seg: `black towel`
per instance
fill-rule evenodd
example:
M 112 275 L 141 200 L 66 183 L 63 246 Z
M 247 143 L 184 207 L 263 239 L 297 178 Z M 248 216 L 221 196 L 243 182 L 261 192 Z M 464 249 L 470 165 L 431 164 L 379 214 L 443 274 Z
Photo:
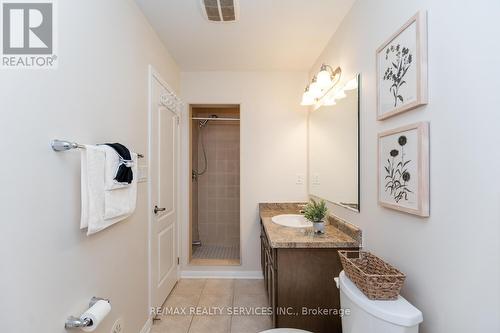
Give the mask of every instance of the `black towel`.
M 104 143 L 111 147 L 119 154 L 121 158 L 121 162 L 118 168 L 116 175 L 114 179 L 115 180 L 120 183 L 126 183 L 130 184 L 133 179 L 133 172 L 131 167 L 127 166 L 127 162 L 131 162 L 131 155 L 129 149 L 123 145 L 119 143 Z

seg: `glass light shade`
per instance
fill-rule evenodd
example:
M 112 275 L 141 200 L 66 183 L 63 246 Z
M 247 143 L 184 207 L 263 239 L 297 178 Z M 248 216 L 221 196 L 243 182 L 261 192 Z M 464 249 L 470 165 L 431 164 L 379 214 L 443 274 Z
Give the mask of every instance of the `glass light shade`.
M 306 90 L 303 94 L 301 104 L 303 106 L 309 106 L 314 104 L 315 103 L 315 99 L 312 95 L 309 90 Z
M 338 90 L 334 95 L 334 98 L 338 100 L 338 99 L 342 99 L 346 97 L 346 95 L 343 89 Z
M 321 96 L 322 94 L 322 90 L 317 81 L 315 77 L 309 87 L 309 91 L 315 99 Z
M 355 78 L 349 81 L 348 81 L 344 88 L 344 90 L 352 90 L 357 89 L 358 85 L 357 79 Z
M 320 71 L 317 76 L 317 82 L 320 88 L 324 89 L 329 87 L 332 83 L 332 80 L 330 72 L 325 68 Z
M 330 97 L 328 98 L 327 98 L 323 104 L 323 105 L 327 106 L 331 106 L 336 105 L 336 101 L 334 97 Z

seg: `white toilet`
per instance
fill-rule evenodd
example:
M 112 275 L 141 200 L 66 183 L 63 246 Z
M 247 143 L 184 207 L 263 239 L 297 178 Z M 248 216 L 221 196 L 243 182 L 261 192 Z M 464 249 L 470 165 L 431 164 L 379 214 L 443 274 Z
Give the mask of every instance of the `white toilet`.
M 419 324 L 423 321 L 422 313 L 401 296 L 397 300 L 391 301 L 376 301 L 368 299 L 342 271 L 339 276 L 340 298 L 341 308 L 345 310 L 349 309 L 349 315 L 342 316 L 342 333 L 418 333 Z M 263 331 L 262 333 L 311 333 L 303 330 L 284 328 Z
M 342 321 L 343 333 L 417 333 L 419 325 L 423 320 L 422 313 L 401 296 L 397 300 L 391 301 L 376 301 L 368 299 L 342 271 L 339 276 L 341 309 L 350 309 L 350 315 L 346 315 L 342 317 Z
M 275 328 L 275 329 L 259 332 L 262 333 L 312 333 L 308 331 L 299 330 L 295 328 Z

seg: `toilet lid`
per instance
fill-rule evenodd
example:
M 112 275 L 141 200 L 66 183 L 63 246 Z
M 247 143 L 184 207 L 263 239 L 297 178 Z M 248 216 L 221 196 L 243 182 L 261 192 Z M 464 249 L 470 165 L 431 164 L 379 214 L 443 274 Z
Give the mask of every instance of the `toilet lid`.
M 340 290 L 353 302 L 365 311 L 376 317 L 391 323 L 407 327 L 415 326 L 423 321 L 422 313 L 401 296 L 396 300 L 391 301 L 387 300 L 380 301 L 368 299 L 345 274 L 343 270 L 339 275 L 340 285 Z
M 312 332 L 297 329 L 287 328 L 280 328 L 276 329 L 273 329 L 260 332 L 261 333 L 310 333 Z

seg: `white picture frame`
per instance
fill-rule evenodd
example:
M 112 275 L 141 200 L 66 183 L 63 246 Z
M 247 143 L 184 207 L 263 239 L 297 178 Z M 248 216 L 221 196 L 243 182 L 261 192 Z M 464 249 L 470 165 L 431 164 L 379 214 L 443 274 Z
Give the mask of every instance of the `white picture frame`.
M 428 103 L 427 80 L 427 15 L 426 11 L 420 11 L 411 18 L 376 50 L 377 75 L 377 120 L 383 120 Z
M 378 201 L 380 206 L 424 217 L 429 217 L 429 122 L 420 122 L 414 124 L 394 129 L 378 134 Z

